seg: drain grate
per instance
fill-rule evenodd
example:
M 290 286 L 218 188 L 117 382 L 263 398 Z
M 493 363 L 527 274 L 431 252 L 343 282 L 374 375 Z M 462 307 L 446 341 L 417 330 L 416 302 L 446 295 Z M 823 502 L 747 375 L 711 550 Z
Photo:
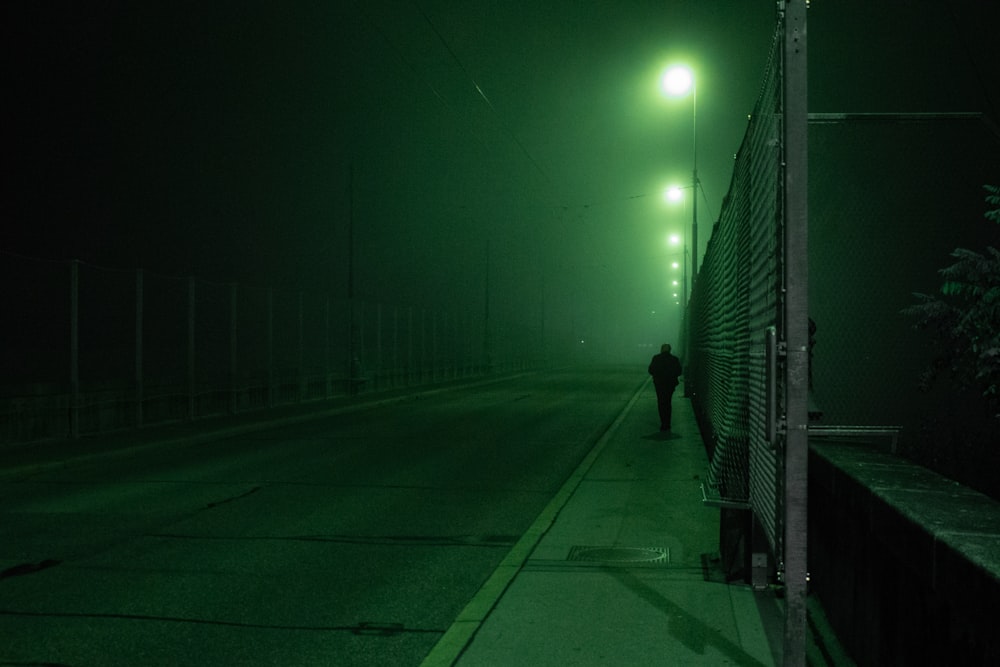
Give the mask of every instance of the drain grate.
M 670 560 L 668 548 L 660 547 L 641 547 L 573 546 L 566 560 L 607 563 L 626 564 L 668 564 Z

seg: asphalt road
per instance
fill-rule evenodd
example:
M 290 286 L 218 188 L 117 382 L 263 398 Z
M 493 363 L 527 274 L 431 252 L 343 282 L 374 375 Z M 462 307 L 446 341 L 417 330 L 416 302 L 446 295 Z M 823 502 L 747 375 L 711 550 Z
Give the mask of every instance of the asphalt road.
M 590 450 L 646 378 L 641 368 L 606 368 L 531 374 L 512 380 L 435 394 L 252 434 L 182 446 L 140 449 L 135 455 L 98 458 L 0 482 L 0 665 L 418 665 Z

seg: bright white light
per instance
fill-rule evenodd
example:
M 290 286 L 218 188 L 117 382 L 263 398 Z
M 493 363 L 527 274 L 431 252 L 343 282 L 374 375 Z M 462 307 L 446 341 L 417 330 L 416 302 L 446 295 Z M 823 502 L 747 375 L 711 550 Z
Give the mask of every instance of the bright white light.
M 679 268 L 679 263 L 675 261 L 671 264 L 672 268 L 677 269 Z
M 694 82 L 693 74 L 689 68 L 682 66 L 674 66 L 667 70 L 664 74 L 661 80 L 661 88 L 666 94 L 674 96 L 682 96 L 692 89 Z
M 675 234 L 671 234 L 669 237 L 669 241 L 671 245 L 677 245 L 680 243 L 680 239 L 679 235 Z
M 681 186 L 670 186 L 664 193 L 664 199 L 669 202 L 675 202 L 680 201 L 683 197 L 683 192 Z

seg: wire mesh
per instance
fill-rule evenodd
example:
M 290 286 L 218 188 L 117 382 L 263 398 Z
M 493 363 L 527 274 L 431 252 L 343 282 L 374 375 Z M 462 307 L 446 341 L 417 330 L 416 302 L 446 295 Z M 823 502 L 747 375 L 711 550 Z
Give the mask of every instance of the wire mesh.
M 779 42 L 776 36 L 762 87 L 734 165 L 733 177 L 694 286 L 689 313 L 691 319 L 690 346 L 694 403 L 706 426 L 710 447 L 709 483 L 723 500 L 751 505 L 772 541 L 780 531 L 778 492 L 780 461 L 766 433 L 766 368 L 765 339 L 768 328 L 780 326 L 781 257 L 781 157 Z

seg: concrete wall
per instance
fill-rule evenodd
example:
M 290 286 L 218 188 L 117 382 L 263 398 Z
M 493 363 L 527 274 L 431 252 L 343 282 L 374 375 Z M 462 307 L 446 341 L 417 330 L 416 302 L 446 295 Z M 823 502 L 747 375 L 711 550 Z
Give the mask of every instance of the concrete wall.
M 859 665 L 1000 665 L 1000 504 L 986 496 L 881 450 L 876 445 L 845 441 L 826 441 L 810 445 L 809 562 L 812 595 L 817 596 L 842 644 Z

